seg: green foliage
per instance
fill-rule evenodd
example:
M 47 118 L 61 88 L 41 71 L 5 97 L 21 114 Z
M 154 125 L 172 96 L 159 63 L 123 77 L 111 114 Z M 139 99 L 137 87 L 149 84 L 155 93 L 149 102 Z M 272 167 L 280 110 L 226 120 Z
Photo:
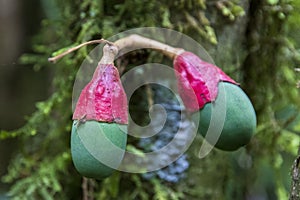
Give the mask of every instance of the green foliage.
M 93 196 L 97 199 L 159 199 L 244 199 L 250 195 L 261 194 L 270 199 L 285 199 L 289 188 L 289 171 L 300 141 L 299 90 L 295 87 L 299 75 L 295 75 L 294 68 L 299 66 L 300 58 L 298 29 L 300 1 L 278 0 L 251 1 L 250 10 L 246 12 L 242 1 L 233 0 L 223 1 L 190 0 L 160 1 L 151 0 L 146 2 L 137 0 L 131 1 L 94 1 L 90 0 L 78 1 L 43 1 L 48 18 L 43 20 L 41 32 L 32 39 L 34 54 L 24 54 L 19 61 L 25 64 L 30 64 L 37 70 L 50 65 L 53 69 L 52 95 L 46 100 L 36 104 L 37 110 L 27 120 L 26 126 L 14 131 L 0 131 L 0 139 L 16 138 L 21 142 L 19 150 L 10 164 L 8 174 L 1 179 L 7 183 L 13 184 L 9 193 L 12 199 L 77 199 L 82 192 L 80 178 L 71 162 L 69 146 L 71 126 L 71 98 L 74 80 L 79 66 L 92 47 L 85 47 L 74 53 L 67 56 L 55 65 L 47 63 L 47 58 L 54 52 L 62 52 L 64 48 L 92 39 L 106 38 L 127 29 L 146 26 L 166 27 L 181 31 L 190 36 L 211 50 L 216 49 L 216 56 L 224 57 L 225 62 L 219 64 L 225 71 L 229 71 L 229 66 L 235 66 L 233 72 L 240 80 L 241 84 L 254 103 L 259 119 L 258 128 L 250 146 L 231 154 L 215 150 L 205 159 L 197 159 L 197 153 L 201 139 L 197 138 L 189 152 L 192 158 L 187 178 L 178 184 L 168 184 L 156 179 L 147 181 L 137 174 L 117 173 L 102 181 L 95 181 Z M 224 43 L 220 38 L 225 28 L 234 26 L 238 19 L 246 19 L 252 20 L 247 26 L 247 36 L 240 34 L 247 42 L 233 55 L 221 48 Z M 127 147 L 130 151 L 139 152 L 132 143 Z M 144 109 L 147 105 L 144 101 L 138 105 Z M 141 121 L 147 121 L 140 114 L 136 114 Z M 143 54 L 144 59 L 151 59 L 151 55 Z M 237 48 L 234 42 L 228 48 L 232 49 Z M 246 59 L 241 53 L 247 53 Z
M 261 1 L 252 6 L 254 7 L 259 6 L 263 14 L 255 16 L 250 23 L 257 28 L 251 27 L 251 32 L 249 36 L 248 44 L 250 44 L 250 49 L 256 49 L 247 56 L 244 68 L 245 77 L 245 88 L 252 98 L 256 105 L 256 109 L 258 114 L 259 124 L 256 136 L 252 144 L 251 154 L 262 162 L 267 169 L 272 172 L 275 179 L 273 187 L 275 190 L 275 194 L 280 199 L 287 199 L 288 194 L 289 182 L 285 178 L 289 176 L 289 172 L 292 162 L 291 158 L 297 155 L 297 151 L 299 146 L 299 132 L 295 131 L 295 124 L 299 124 L 299 92 L 295 85 L 297 80 L 295 75 L 294 68 L 298 65 L 293 59 L 295 48 L 291 47 L 288 41 L 294 40 L 294 38 L 290 37 L 287 31 L 291 26 L 285 18 L 280 17 L 281 13 L 289 17 L 289 20 L 293 20 L 298 14 L 291 9 L 291 1 L 269 1 L 265 2 Z M 259 78 L 253 79 L 257 74 L 263 74 Z M 262 24 L 265 28 L 263 30 L 259 28 Z M 288 167 L 285 163 L 289 163 Z M 269 192 L 268 196 L 272 195 Z
M 218 1 L 216 4 L 217 8 L 221 11 L 222 15 L 226 17 L 231 21 L 234 21 L 237 17 L 241 17 L 245 15 L 246 14 L 244 10 L 241 6 L 238 5 L 238 1 Z
M 9 174 L 2 178 L 4 182 L 10 183 L 16 179 L 20 180 L 18 180 L 12 187 L 8 195 L 9 196 L 19 200 L 26 199 L 45 199 L 49 200 L 54 199 L 66 199 L 66 193 L 62 192 L 63 188 L 62 184 L 63 182 L 62 177 L 66 175 L 70 175 L 65 168 L 66 164 L 70 162 L 70 156 L 69 152 L 64 152 L 52 159 L 46 158 L 37 165 L 36 160 L 29 157 L 26 158 L 19 156 L 15 158 L 15 160 L 9 168 Z M 20 174 L 20 169 L 25 169 L 21 171 L 22 179 L 19 178 Z M 34 170 L 37 169 L 37 171 Z

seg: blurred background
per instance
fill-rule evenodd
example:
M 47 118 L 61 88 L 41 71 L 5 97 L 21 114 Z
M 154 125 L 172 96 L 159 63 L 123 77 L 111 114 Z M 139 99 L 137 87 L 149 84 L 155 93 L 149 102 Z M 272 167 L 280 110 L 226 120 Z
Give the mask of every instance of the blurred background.
M 42 6 L 40 1 L 29 1 L 27 2 L 15 0 L 12 1 L 2 0 L 0 2 L 0 47 L 0 78 L 1 82 L 0 87 L 1 94 L 0 99 L 0 117 L 1 119 L 0 126 L 2 130 L 13 130 L 19 128 L 25 124 L 26 122 L 25 116 L 28 116 L 35 111 L 35 102 L 38 101 L 45 100 L 50 94 L 49 84 L 51 83 L 51 74 L 50 69 L 44 69 L 38 72 L 33 69 L 32 65 L 21 64 L 19 59 L 22 54 L 32 52 L 32 44 L 33 36 L 38 33 L 42 20 L 45 16 Z M 18 151 L 18 143 L 17 139 L 8 139 L 6 140 L 0 140 L 0 173 L 2 177 L 7 172 L 7 167 L 14 151 Z M 1 192 L 8 189 L 7 185 L 6 185 L 1 182 L 0 187 Z
M 68 0 L 64 1 L 52 0 L 0 0 L 0 175 L 0 199 L 161 199 L 237 199 L 262 200 L 289 199 L 292 181 L 291 172 L 293 162 L 297 158 L 300 139 L 299 90 L 297 86 L 300 75 L 294 68 L 299 68 L 300 58 L 299 50 L 300 40 L 300 2 L 295 0 L 187 0 L 163 1 L 85 0 Z M 199 135 L 188 151 L 171 166 L 150 174 L 133 174 L 117 172 L 107 179 L 101 181 L 87 180 L 88 189 L 82 187 L 83 179 L 75 170 L 71 160 L 69 143 L 71 126 L 73 85 L 78 68 L 93 46 L 85 47 L 54 64 L 48 63 L 47 59 L 55 51 L 93 39 L 106 38 L 129 29 L 148 26 L 169 28 L 184 33 L 203 45 L 218 66 L 238 82 L 251 99 L 257 113 L 258 123 L 257 130 L 249 145 L 234 152 L 226 152 L 215 149 L 206 159 L 198 159 L 197 155 L 202 139 Z M 168 108 L 177 107 L 175 96 L 165 89 L 154 85 L 149 85 L 136 91 L 130 102 L 129 109 L 133 119 L 142 125 L 149 123 L 148 110 L 149 97 L 157 103 L 169 104 Z M 145 142 L 129 137 L 129 149 L 137 151 L 146 151 L 157 147 L 159 141 L 165 142 L 170 140 L 178 119 L 178 113 L 170 109 L 168 119 L 163 131 L 169 138 L 159 136 Z M 159 53 L 141 50 L 129 54 L 121 61 L 127 64 L 126 70 L 147 62 L 171 63 Z M 147 96 L 150 89 L 152 96 Z

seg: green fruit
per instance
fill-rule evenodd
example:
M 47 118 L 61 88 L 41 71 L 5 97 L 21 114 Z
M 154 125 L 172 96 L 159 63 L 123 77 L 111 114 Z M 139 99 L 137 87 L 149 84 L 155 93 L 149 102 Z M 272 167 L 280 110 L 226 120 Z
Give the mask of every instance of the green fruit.
M 200 120 L 198 130 L 203 137 L 206 137 L 207 141 L 216 147 L 222 150 L 228 151 L 232 151 L 237 149 L 247 144 L 250 140 L 252 136 L 255 131 L 256 125 L 256 115 L 252 104 L 247 96 L 244 92 L 239 86 L 226 82 L 219 82 L 218 87 L 219 92 L 216 100 L 212 103 L 207 103 L 200 111 Z M 199 113 L 195 113 L 193 117 L 195 120 L 198 114 L 199 119 Z M 209 127 L 211 131 L 207 132 Z M 218 137 L 221 131 L 220 137 Z
M 90 121 L 82 122 L 74 121 L 72 128 L 71 141 L 71 152 L 74 165 L 78 172 L 82 175 L 86 177 L 98 179 L 102 179 L 107 177 L 111 175 L 119 166 L 123 158 L 125 152 L 127 137 L 126 131 L 128 126 L 115 123 L 109 123 L 94 121 Z

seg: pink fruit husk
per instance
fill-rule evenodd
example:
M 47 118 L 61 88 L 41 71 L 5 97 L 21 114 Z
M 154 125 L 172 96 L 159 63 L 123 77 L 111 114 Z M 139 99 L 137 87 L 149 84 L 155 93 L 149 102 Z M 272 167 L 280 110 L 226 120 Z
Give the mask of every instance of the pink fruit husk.
M 190 52 L 183 52 L 175 57 L 174 62 L 174 69 L 178 72 L 176 75 L 178 82 L 178 87 L 179 93 L 187 110 L 190 112 L 195 112 L 204 107 L 205 104 L 213 101 L 217 98 L 218 92 L 218 84 L 220 81 L 224 81 L 239 85 L 221 70 L 221 69 L 214 65 L 206 62 L 202 60 L 196 55 Z M 195 96 L 196 94 L 197 101 L 195 101 Z
M 118 71 L 113 64 L 99 64 L 96 69 L 93 76 L 92 80 L 88 83 L 82 91 L 78 100 L 73 116 L 73 120 L 78 120 L 82 119 L 87 120 L 91 120 L 107 122 L 109 123 L 114 122 L 121 124 L 128 124 L 127 103 L 127 98 L 121 83 Z

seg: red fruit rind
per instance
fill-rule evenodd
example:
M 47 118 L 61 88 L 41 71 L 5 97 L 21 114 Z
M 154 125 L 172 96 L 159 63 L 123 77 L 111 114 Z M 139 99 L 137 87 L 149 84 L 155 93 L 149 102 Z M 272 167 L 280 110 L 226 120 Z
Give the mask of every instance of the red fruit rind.
M 113 64 L 98 64 L 93 76 L 92 80 L 88 83 L 82 91 L 78 100 L 75 110 L 73 114 L 73 120 L 81 120 L 79 119 L 101 121 L 110 123 L 111 122 L 115 122 L 121 124 L 128 124 L 127 103 L 127 98 L 121 83 L 118 71 Z
M 221 70 L 221 69 L 214 65 L 206 62 L 202 60 L 196 55 L 190 52 L 183 52 L 175 57 L 174 62 L 174 69 L 178 72 L 176 75 L 178 82 L 178 89 L 184 104 L 189 112 L 195 112 L 204 107 L 205 104 L 211 102 L 215 100 L 218 94 L 218 82 L 223 81 L 229 82 L 233 84 L 238 84 Z M 197 103 L 195 100 L 195 94 L 197 99 Z

